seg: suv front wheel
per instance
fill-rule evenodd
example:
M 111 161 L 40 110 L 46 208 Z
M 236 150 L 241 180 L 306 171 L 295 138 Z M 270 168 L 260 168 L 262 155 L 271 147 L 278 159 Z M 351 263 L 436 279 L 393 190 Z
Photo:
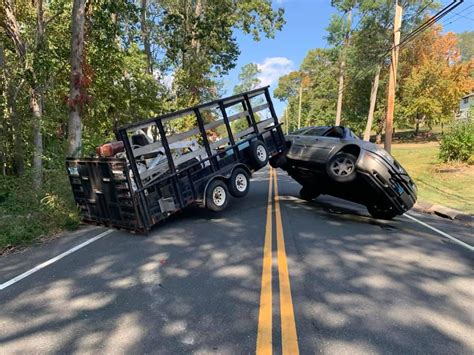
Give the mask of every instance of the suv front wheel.
M 334 181 L 344 183 L 352 181 L 356 178 L 356 164 L 357 158 L 353 155 L 349 153 L 343 152 L 339 152 L 329 159 L 326 165 L 326 170 L 329 177 Z

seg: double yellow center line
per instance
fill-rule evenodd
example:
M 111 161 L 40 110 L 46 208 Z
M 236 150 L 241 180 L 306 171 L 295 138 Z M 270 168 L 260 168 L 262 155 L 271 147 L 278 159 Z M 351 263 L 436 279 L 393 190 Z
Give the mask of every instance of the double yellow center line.
M 272 354 L 272 285 L 272 241 L 273 237 L 272 228 L 273 223 L 272 216 L 272 186 L 274 186 L 275 218 L 277 245 L 277 259 L 279 279 L 280 311 L 281 326 L 282 354 L 299 354 L 296 327 L 293 306 L 288 268 L 279 199 L 277 175 L 274 169 L 270 169 L 269 186 L 267 205 L 267 214 L 263 258 L 261 291 L 259 313 L 256 354 Z

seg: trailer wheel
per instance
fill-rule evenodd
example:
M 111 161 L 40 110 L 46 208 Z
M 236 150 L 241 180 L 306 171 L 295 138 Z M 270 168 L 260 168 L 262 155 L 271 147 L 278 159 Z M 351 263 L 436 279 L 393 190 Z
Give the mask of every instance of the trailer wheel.
M 258 140 L 253 142 L 249 145 L 250 157 L 254 167 L 258 169 L 264 167 L 268 162 L 268 153 L 266 148 L 263 142 L 262 142 Z
M 229 192 L 227 187 L 225 183 L 221 180 L 213 180 L 210 184 L 207 189 L 206 196 L 206 206 L 210 211 L 218 212 L 224 210 L 227 206 L 229 198 Z
M 231 195 L 238 198 L 241 198 L 247 195 L 249 190 L 250 184 L 249 175 L 247 171 L 242 168 L 236 168 L 233 172 L 231 176 L 228 181 L 228 188 Z

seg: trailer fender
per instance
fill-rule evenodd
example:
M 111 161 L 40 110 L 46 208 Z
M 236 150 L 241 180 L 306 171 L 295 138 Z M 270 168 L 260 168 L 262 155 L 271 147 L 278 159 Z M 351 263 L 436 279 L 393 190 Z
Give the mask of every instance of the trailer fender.
M 232 169 L 227 177 L 228 178 L 233 174 L 234 170 L 238 168 L 242 168 L 248 173 L 250 177 L 252 177 L 252 173 L 251 169 L 245 164 L 241 163 L 240 164 L 236 164 Z

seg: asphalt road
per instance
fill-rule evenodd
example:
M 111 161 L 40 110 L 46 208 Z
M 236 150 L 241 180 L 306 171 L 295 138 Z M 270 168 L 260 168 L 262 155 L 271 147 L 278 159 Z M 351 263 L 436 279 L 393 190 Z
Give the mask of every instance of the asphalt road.
M 187 354 L 244 354 L 271 349 L 276 353 L 326 354 L 357 353 L 398 353 L 472 354 L 474 350 L 474 253 L 408 218 L 401 216 L 389 222 L 371 219 L 363 207 L 333 198 L 323 196 L 310 203 L 298 199 L 299 186 L 281 171 L 278 177 L 278 195 L 273 193 L 268 205 L 269 169 L 254 174 L 249 195 L 241 200 L 234 199 L 226 211 L 216 214 L 198 208 L 188 209 L 158 227 L 147 237 L 115 231 L 0 290 L 0 353 L 81 352 Z M 0 258 L 0 285 L 106 230 L 98 227 L 86 227 L 79 231 L 26 251 Z M 413 216 L 474 246 L 471 226 L 411 212 Z

